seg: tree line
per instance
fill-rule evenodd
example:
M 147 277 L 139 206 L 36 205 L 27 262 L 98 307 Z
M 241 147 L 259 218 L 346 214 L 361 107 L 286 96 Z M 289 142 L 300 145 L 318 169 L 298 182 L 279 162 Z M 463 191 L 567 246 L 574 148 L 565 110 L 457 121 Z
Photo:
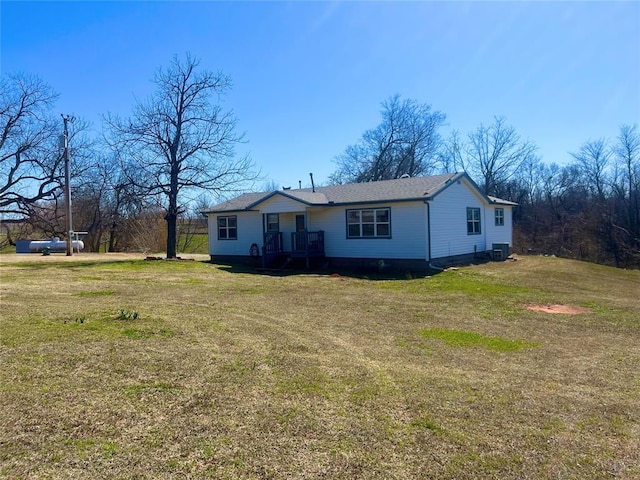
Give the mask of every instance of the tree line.
M 557 255 L 621 267 L 640 268 L 640 131 L 637 125 L 621 125 L 617 138 L 588 140 L 569 154 L 571 160 L 567 165 L 547 164 L 538 156 L 536 143 L 522 137 L 503 117 L 498 117 L 466 134 L 454 131 L 446 138 L 439 134 L 447 119 L 444 114 L 414 100 L 401 98 L 397 95 L 383 101 L 381 111 L 382 120 L 378 126 L 364 132 L 360 139 L 336 157 L 337 168 L 329 180 L 333 183 L 362 182 L 459 171 L 466 171 L 485 194 L 517 202 L 514 214 L 514 246 L 516 251 Z
M 514 247 L 516 251 L 552 254 L 623 267 L 640 268 L 640 132 L 637 125 L 622 125 L 617 138 L 589 140 L 575 148 L 567 165 L 547 164 L 538 155 L 535 143 L 521 136 L 502 116 L 465 134 L 455 131 L 444 137 L 441 132 L 446 125 L 446 115 L 427 104 L 395 95 L 382 102 L 380 125 L 368 130 L 335 158 L 336 167 L 328 183 L 364 182 L 466 170 L 484 193 L 519 203 L 514 213 Z M 215 195 L 226 196 L 250 189 L 260 177 L 250 157 L 237 155 L 236 147 L 245 141 L 232 111 L 223 107 L 223 96 L 233 85 L 227 74 L 201 69 L 199 60 L 188 55 L 183 58 L 174 57 L 167 68 L 159 68 L 152 80 L 156 89 L 148 98 L 134 102 L 130 116 L 102 115 L 103 136 L 91 138 L 88 124 L 80 118 L 70 124 L 74 224 L 89 232 L 84 241 L 89 251 L 166 250 L 168 258 L 175 257 L 193 233 L 205 229 L 199 213 Z M 12 244 L 19 238 L 38 235 L 65 236 L 64 161 L 59 144 L 61 120 L 53 113 L 58 95 L 40 78 L 20 74 L 3 76 L 0 81 L 0 212 L 5 241 Z
M 121 117 L 107 113 L 102 116 L 104 133 L 100 138 L 89 138 L 87 124 L 81 120 L 71 123 L 73 206 L 73 221 L 89 233 L 84 240 L 90 250 L 120 251 L 129 249 L 157 251 L 159 245 L 166 249 L 168 259 L 177 257 L 179 230 L 197 223 L 197 209 L 204 204 L 198 199 L 202 192 L 212 195 L 245 189 L 257 176 L 250 158 L 236 155 L 236 147 L 244 141 L 243 135 L 236 132 L 237 121 L 232 111 L 223 108 L 221 99 L 231 86 L 231 79 L 225 74 L 201 69 L 199 60 L 188 55 L 183 60 L 175 56 L 167 68 L 159 68 L 152 80 L 156 89 L 149 98 L 135 102 L 130 116 Z M 64 176 L 61 150 L 58 144 L 59 122 L 52 113 L 57 95 L 40 79 L 25 75 L 9 75 L 2 78 L 0 100 L 0 211 L 7 241 L 36 232 L 49 236 L 66 236 L 63 190 Z M 166 227 L 163 241 L 161 232 L 163 220 Z

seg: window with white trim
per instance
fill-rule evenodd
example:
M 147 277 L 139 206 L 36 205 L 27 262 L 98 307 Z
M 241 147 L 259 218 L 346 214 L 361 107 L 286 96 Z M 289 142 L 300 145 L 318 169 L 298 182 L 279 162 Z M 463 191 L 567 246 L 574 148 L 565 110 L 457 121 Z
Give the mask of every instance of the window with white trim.
M 504 208 L 495 208 L 495 225 L 498 226 L 504 226 Z
M 237 240 L 237 216 L 217 216 L 218 232 L 218 240 Z
M 267 213 L 266 216 L 265 220 L 266 232 L 272 233 L 277 232 L 279 232 L 279 214 L 277 213 Z
M 391 238 L 390 219 L 390 208 L 378 208 L 372 209 L 351 209 L 346 211 L 347 219 L 347 238 Z
M 468 235 L 481 234 L 480 208 L 475 208 L 467 207 L 467 231 Z

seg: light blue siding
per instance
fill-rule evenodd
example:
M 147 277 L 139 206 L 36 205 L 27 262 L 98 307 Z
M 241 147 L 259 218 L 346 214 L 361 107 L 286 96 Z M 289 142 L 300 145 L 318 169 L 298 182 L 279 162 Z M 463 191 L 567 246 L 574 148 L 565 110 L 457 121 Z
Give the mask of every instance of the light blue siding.
M 512 206 L 492 205 L 487 208 L 487 245 L 488 249 L 491 249 L 493 243 L 508 243 L 512 247 Z M 495 226 L 495 208 L 504 208 L 504 226 Z
M 441 192 L 431 203 L 430 209 L 431 221 L 431 258 L 437 258 L 474 253 L 474 247 L 477 252 L 486 251 L 487 216 L 485 210 L 485 201 L 467 184 L 465 180 L 461 180 Z M 481 208 L 481 234 L 467 234 L 467 207 Z
M 209 242 L 209 255 L 249 255 L 249 251 L 251 244 L 256 243 L 259 247 L 263 244 L 262 221 L 262 215 L 258 212 L 236 212 L 238 213 L 220 214 L 208 214 L 208 220 Z M 237 240 L 218 240 L 217 221 L 217 216 L 226 216 L 229 215 L 237 215 Z
M 325 252 L 328 257 L 347 258 L 359 258 L 418 259 L 427 259 L 426 230 L 426 205 L 422 202 L 403 202 L 401 203 L 384 203 L 352 206 L 348 207 L 316 208 L 309 211 L 308 224 L 309 230 L 325 230 Z M 384 208 L 390 208 L 391 228 L 391 238 L 379 238 L 353 239 L 347 238 L 346 213 L 347 209 Z
M 512 207 L 508 205 L 495 205 L 487 203 L 466 180 L 462 179 L 441 192 L 431 203 L 430 207 L 431 221 L 431 258 L 438 258 L 459 255 L 470 254 L 476 252 L 481 253 L 491 249 L 493 243 L 506 242 L 512 245 Z M 467 234 L 467 208 L 479 208 L 481 213 L 481 234 Z M 495 226 L 495 207 L 504 208 L 504 226 Z

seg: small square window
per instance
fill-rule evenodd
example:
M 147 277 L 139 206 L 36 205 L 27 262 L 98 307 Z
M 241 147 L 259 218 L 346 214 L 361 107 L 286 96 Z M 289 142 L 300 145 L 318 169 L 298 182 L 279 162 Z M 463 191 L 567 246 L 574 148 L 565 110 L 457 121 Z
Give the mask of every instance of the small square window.
M 217 216 L 218 232 L 218 240 L 237 240 L 237 216 Z

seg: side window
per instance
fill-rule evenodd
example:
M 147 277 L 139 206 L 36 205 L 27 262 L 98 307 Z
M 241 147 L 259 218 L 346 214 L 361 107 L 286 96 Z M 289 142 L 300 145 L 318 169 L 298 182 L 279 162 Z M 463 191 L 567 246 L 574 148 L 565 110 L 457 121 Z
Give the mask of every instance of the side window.
M 480 208 L 472 208 L 468 207 L 467 210 L 467 231 L 468 235 L 480 234 L 481 232 L 480 212 Z
M 217 216 L 218 230 L 218 240 L 237 240 L 237 216 Z
M 504 208 L 496 208 L 495 211 L 495 225 L 498 226 L 504 226 Z

